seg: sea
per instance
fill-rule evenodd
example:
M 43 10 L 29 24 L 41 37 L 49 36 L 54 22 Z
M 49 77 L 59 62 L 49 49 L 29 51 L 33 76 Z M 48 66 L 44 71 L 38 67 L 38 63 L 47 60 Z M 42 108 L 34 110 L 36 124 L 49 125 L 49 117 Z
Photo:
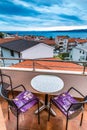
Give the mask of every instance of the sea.
M 9 34 L 13 34 L 11 35 L 16 34 L 20 36 L 30 35 L 33 36 L 33 35 L 36 36 L 44 36 L 48 38 L 53 37 L 51 38 L 55 38 L 57 36 L 69 36 L 71 38 L 78 38 L 87 39 L 87 29 L 80 29 L 82 30 L 77 30 L 63 31 L 2 31 Z

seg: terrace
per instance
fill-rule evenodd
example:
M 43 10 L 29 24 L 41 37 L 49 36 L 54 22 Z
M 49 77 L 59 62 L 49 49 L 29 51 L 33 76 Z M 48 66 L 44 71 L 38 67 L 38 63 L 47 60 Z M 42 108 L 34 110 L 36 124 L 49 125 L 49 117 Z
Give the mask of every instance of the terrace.
M 61 78 L 64 82 L 64 88 L 60 91 L 50 95 L 49 96 L 53 95 L 57 95 L 67 90 L 72 86 L 79 90 L 80 91 L 85 95 L 87 94 L 87 75 L 86 62 L 67 61 L 63 61 L 51 59 L 36 59 L 32 60 L 28 59 L 14 59 L 16 60 L 20 60 L 24 61 L 18 64 L 10 66 L 10 67 L 8 65 L 4 66 L 0 67 L 0 68 L 2 72 L 11 76 L 13 84 L 13 86 L 18 86 L 16 85 L 22 84 L 25 86 L 27 90 L 29 90 L 39 96 L 40 98 L 44 98 L 44 93 L 43 95 L 36 91 L 31 87 L 31 80 L 34 76 L 42 74 L 51 75 L 55 75 Z M 35 120 L 33 119 L 32 125 L 29 125 L 32 127 L 25 128 L 28 124 L 19 129 L 22 130 L 42 130 L 40 129 L 45 130 L 64 130 L 65 128 L 63 123 L 65 120 L 60 112 L 55 109 L 57 108 L 53 108 L 58 112 L 57 117 L 52 117 L 51 121 L 49 122 L 47 122 L 48 115 L 47 112 L 42 112 L 41 115 L 41 122 L 40 126 L 38 126 L 36 120 L 37 120 L 33 112 L 33 110 L 31 110 L 32 116 L 30 113 L 30 117 L 34 117 L 35 119 Z M 85 110 L 85 116 L 82 127 L 80 128 L 78 121 L 78 118 L 72 121 L 71 122 L 70 120 L 71 124 L 69 124 L 69 129 L 67 130 L 73 130 L 73 127 L 75 127 L 75 130 L 81 129 L 79 130 L 86 130 L 87 126 L 86 122 L 87 120 L 87 110 Z M 1 107 L 4 113 L 5 120 L 6 124 L 6 129 L 9 130 L 15 130 L 15 128 L 16 124 L 14 122 L 13 128 L 10 128 L 9 123 L 7 120 L 6 108 L 4 108 L 3 102 L 2 104 Z M 11 59 L 7 58 L 3 59 L 2 57 L 2 60 L 14 60 L 13 58 Z M 76 97 L 80 98 L 79 96 L 73 93 L 75 96 Z M 57 122 L 57 119 L 60 123 L 54 123 Z M 12 121 L 14 121 L 13 117 L 12 116 Z M 21 89 L 17 90 L 20 91 L 21 91 Z M 28 120 L 31 122 L 29 118 Z M 83 64 L 83 66 L 80 65 Z M 5 103 L 4 103 L 5 105 L 7 104 Z M 24 118 L 23 121 L 24 123 Z M 9 67 L 5 67 L 7 66 Z M 3 129 L 4 130 L 4 126 Z M 27 117 L 26 118 L 27 120 Z

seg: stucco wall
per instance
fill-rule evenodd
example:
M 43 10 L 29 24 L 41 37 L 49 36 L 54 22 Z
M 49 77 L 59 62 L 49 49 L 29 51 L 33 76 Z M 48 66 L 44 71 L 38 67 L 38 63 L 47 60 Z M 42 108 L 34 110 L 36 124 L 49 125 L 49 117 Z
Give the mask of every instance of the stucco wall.
M 74 87 L 84 94 L 85 95 L 87 95 L 87 75 L 77 74 L 66 74 L 60 73 L 50 72 L 52 71 L 48 72 L 39 72 L 41 71 L 36 72 L 31 70 L 32 71 L 27 71 L 11 70 L 2 70 L 2 72 L 11 76 L 13 84 L 13 87 L 19 85 L 19 84 L 23 84 L 26 88 L 26 89 L 31 91 L 35 93 L 38 93 L 38 92 L 33 89 L 31 85 L 31 80 L 34 76 L 42 74 L 46 74 L 47 76 L 47 74 L 51 75 L 55 75 L 61 78 L 64 82 L 64 87 L 61 91 L 51 94 L 54 95 L 55 95 L 63 92 L 67 90 L 71 87 L 73 86 Z M 73 93 L 75 97 L 79 97 L 80 96 L 75 93 L 75 92 L 71 92 Z M 44 85 L 43 83 L 43 86 L 44 87 L 47 87 L 45 86 Z M 39 94 L 43 94 L 41 93 L 39 91 Z
M 54 48 L 42 43 L 39 44 L 34 46 L 24 51 L 22 51 L 21 55 L 22 53 L 22 58 L 26 58 L 24 59 L 28 58 L 32 59 L 39 58 L 44 58 L 53 57 L 53 50 Z

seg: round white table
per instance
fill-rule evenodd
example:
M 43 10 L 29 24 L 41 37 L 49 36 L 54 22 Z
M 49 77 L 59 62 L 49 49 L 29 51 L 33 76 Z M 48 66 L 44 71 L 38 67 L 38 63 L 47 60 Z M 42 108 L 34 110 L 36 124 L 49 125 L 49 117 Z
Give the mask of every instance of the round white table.
M 59 91 L 63 88 L 64 84 L 63 80 L 60 78 L 56 76 L 52 75 L 38 75 L 34 77 L 31 81 L 31 85 L 33 88 L 34 89 L 39 92 L 42 93 L 46 94 L 45 95 L 45 101 L 41 107 L 40 107 L 39 111 L 41 111 L 45 109 L 47 109 L 48 111 L 49 107 L 48 98 L 48 94 L 52 94 Z M 55 116 L 56 114 L 51 108 L 51 114 Z M 35 113 L 37 114 L 38 112 L 36 109 Z

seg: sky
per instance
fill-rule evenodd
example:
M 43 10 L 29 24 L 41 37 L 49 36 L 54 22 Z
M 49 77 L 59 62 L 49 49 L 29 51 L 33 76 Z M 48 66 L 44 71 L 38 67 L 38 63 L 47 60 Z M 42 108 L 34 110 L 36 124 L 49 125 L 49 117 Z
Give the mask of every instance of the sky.
M 0 31 L 40 31 L 51 30 L 49 31 L 56 30 L 63 30 L 82 29 L 87 29 L 87 0 L 0 0 Z

